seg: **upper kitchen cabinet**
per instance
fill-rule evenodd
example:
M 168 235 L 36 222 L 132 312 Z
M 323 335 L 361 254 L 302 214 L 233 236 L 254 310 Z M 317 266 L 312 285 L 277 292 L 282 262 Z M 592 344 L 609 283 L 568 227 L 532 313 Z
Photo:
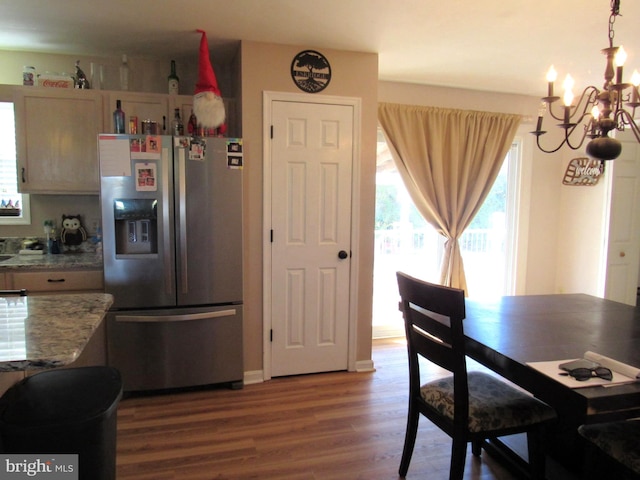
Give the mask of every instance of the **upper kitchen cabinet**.
M 117 100 L 121 100 L 121 107 L 125 114 L 125 133 L 130 133 L 129 125 L 129 121 L 132 116 L 137 117 L 137 122 L 138 134 L 142 133 L 141 125 L 143 121 L 148 120 L 158 123 L 158 134 L 164 134 L 163 126 L 168 134 L 173 117 L 170 112 L 169 103 L 169 95 L 163 94 L 128 92 L 117 91 L 119 92 L 108 92 L 108 104 L 104 110 L 104 123 L 106 128 L 105 133 L 114 133 L 113 112 L 116 108 L 116 104 Z
M 103 131 L 102 98 L 99 91 L 67 89 L 16 87 L 14 95 L 16 122 L 16 138 L 18 174 L 18 187 L 21 193 L 62 194 L 99 194 L 99 171 L 97 155 L 97 134 Z
M 157 122 L 158 128 L 158 134 L 172 134 L 171 127 L 176 107 L 180 110 L 181 118 L 185 126 L 185 135 L 187 131 L 186 126 L 193 107 L 193 95 L 175 95 L 118 91 L 120 92 L 108 92 L 108 104 L 105 108 L 103 121 L 109 132 L 114 132 L 113 115 L 117 100 L 121 100 L 121 107 L 125 114 L 125 132 L 130 133 L 129 121 L 132 116 L 137 117 L 138 134 L 142 134 L 142 122 L 146 120 Z M 224 100 L 228 129 L 226 136 L 232 137 L 239 136 L 239 132 L 235 99 L 225 99 Z

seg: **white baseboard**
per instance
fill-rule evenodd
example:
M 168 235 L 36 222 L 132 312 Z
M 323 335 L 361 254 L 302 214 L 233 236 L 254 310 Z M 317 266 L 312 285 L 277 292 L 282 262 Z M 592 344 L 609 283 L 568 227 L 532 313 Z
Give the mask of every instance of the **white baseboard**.
M 248 371 L 244 372 L 244 385 L 256 384 L 264 382 L 264 374 L 263 370 L 256 370 L 252 371 Z M 377 371 L 374 366 L 373 360 L 365 360 L 356 362 L 356 366 L 355 371 L 359 373 L 373 372 Z
M 264 374 L 263 370 L 256 370 L 254 371 L 248 371 L 244 372 L 244 383 L 245 385 L 261 383 L 264 382 Z
M 362 373 L 367 372 L 374 372 L 375 370 L 373 360 L 363 360 L 361 361 L 357 361 L 356 364 L 356 372 Z

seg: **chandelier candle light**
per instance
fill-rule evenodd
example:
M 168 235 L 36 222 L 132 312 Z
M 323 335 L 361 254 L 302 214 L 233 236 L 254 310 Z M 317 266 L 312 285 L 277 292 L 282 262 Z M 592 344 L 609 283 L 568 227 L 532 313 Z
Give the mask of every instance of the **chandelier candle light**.
M 574 81 L 571 75 L 567 75 L 563 83 L 563 107 L 560 112 L 553 105 L 561 98 L 554 95 L 554 85 L 558 74 L 552 65 L 547 74 L 548 89 L 547 96 L 543 97 L 538 116 L 536 130 L 530 133 L 535 135 L 538 148 L 545 153 L 554 153 L 566 144 L 573 150 L 580 149 L 587 137 L 591 139 L 586 146 L 586 154 L 600 161 L 613 160 L 620 155 L 622 148 L 620 141 L 608 135 L 613 130 L 623 131 L 629 128 L 640 143 L 640 130 L 634 118 L 636 107 L 640 105 L 638 87 L 640 83 L 640 73 L 635 69 L 629 83 L 623 83 L 623 66 L 627 56 L 622 46 L 613 46 L 614 31 L 613 27 L 616 18 L 619 14 L 620 0 L 611 0 L 611 12 L 608 29 L 609 37 L 609 47 L 601 51 L 607 58 L 603 87 L 587 86 L 575 105 L 573 91 Z M 564 130 L 564 138 L 556 148 L 548 150 L 541 146 L 540 137 L 547 132 L 542 129 L 543 119 L 547 114 L 557 121 L 563 122 L 557 125 Z

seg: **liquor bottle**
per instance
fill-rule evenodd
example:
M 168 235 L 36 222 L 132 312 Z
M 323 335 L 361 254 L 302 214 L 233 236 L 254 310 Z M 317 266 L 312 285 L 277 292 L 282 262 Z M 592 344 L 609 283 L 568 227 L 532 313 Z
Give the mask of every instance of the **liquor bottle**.
M 129 90 L 129 72 L 128 59 L 125 53 L 122 57 L 122 62 L 120 66 L 120 90 Z
M 180 116 L 180 109 L 176 107 L 174 118 L 172 124 L 172 130 L 173 130 L 172 134 L 175 136 L 183 136 L 184 134 L 184 126 L 182 120 Z
M 170 94 L 179 95 L 179 78 L 176 73 L 176 65 L 174 60 L 171 60 L 171 72 L 168 78 L 168 93 Z
M 191 114 L 188 121 L 188 133 L 190 136 L 197 135 L 198 130 L 197 129 L 197 118 L 194 113 L 192 108 L 191 113 Z
M 113 113 L 114 129 L 114 133 L 121 134 L 125 134 L 125 114 L 121 107 L 121 100 L 116 100 L 116 109 Z

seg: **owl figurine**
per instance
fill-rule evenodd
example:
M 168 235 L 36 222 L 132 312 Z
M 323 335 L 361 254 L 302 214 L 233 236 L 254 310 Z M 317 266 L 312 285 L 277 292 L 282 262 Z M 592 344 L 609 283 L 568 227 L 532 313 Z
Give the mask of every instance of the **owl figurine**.
M 86 231 L 82 225 L 80 215 L 66 215 L 62 214 L 62 228 L 60 237 L 63 244 L 67 250 L 74 251 L 78 250 L 79 246 L 87 239 L 87 235 Z

